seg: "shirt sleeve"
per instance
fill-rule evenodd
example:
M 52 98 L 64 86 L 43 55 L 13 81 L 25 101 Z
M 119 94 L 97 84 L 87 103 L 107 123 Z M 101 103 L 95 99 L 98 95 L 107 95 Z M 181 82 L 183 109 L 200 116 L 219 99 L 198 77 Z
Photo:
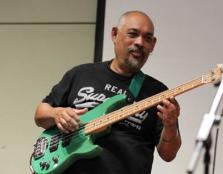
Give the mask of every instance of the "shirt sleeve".
M 73 74 L 72 70 L 65 73 L 65 74 L 59 83 L 52 87 L 51 92 L 41 101 L 47 103 L 54 107 L 65 106 L 67 106 L 67 100 L 70 90 L 72 82 Z

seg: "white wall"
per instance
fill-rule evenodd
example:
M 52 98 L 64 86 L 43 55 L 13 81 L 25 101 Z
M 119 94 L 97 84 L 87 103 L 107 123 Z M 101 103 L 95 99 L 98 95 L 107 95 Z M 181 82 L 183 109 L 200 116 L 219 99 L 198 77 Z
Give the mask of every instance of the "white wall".
M 79 64 L 89 62 L 93 62 L 97 0 L 46 0 L 42 1 L 36 0 L 0 0 L 0 139 L 0 174 L 26 174 L 30 173 L 29 168 L 29 158 L 33 151 L 33 145 L 43 129 L 37 127 L 34 122 L 34 114 L 37 104 L 49 93 L 52 86 L 60 80 L 65 72 L 72 67 Z M 88 24 L 81 24 L 86 22 Z
M 219 0 L 212 1 L 208 0 L 187 1 L 177 0 L 172 0 L 164 1 L 158 0 L 154 1 L 144 0 L 127 0 L 123 1 L 119 0 L 108 0 L 106 7 L 106 14 L 104 38 L 104 47 L 103 60 L 107 60 L 114 57 L 113 50 L 113 45 L 110 38 L 111 27 L 117 24 L 118 18 L 123 12 L 131 10 L 142 10 L 151 16 L 155 24 L 155 34 L 158 40 L 156 47 L 153 54 L 143 69 L 143 71 L 161 80 L 171 88 L 191 80 L 202 75 L 215 67 L 217 63 L 223 63 L 222 41 L 223 39 L 223 22 L 222 18 L 223 14 L 223 1 Z M 170 163 L 163 162 L 156 154 L 153 169 L 153 173 L 177 174 L 181 173 L 185 173 L 192 155 L 195 144 L 195 140 L 204 114 L 209 112 L 211 105 L 216 93 L 217 89 L 211 85 L 207 85 L 199 88 L 178 97 L 177 98 L 181 105 L 180 127 L 183 143 L 178 155 L 174 161 Z M 223 134 L 222 130 L 223 126 L 221 124 L 219 135 L 215 173 L 218 174 L 222 173 L 223 152 L 220 147 L 223 143 Z M 197 167 L 194 173 L 203 173 L 203 153 Z M 210 156 L 213 163 L 213 151 Z M 213 135 L 217 129 L 213 129 Z

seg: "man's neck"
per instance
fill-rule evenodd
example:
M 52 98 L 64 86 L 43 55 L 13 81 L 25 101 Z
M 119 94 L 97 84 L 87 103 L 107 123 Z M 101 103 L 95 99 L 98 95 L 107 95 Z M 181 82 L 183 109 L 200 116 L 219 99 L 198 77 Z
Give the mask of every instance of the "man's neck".
M 110 67 L 112 71 L 116 72 L 118 74 L 125 76 L 129 76 L 129 77 L 133 75 L 134 72 L 129 71 L 128 69 L 120 65 L 118 61 L 114 58 L 111 63 Z

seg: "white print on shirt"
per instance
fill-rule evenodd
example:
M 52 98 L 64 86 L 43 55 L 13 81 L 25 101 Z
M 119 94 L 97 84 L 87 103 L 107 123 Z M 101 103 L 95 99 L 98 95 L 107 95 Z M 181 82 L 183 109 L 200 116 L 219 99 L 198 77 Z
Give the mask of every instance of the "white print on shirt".
M 104 90 L 107 91 L 114 92 L 112 93 L 118 94 L 122 94 L 126 95 L 127 91 L 122 89 L 117 88 L 119 87 L 113 86 L 110 84 L 106 84 Z
M 138 130 L 141 130 L 142 124 L 144 120 L 148 117 L 148 112 L 144 111 L 143 112 L 135 114 L 134 116 L 131 116 L 124 120 L 119 123 L 123 125 L 124 125 L 128 127 L 129 127 L 129 126 L 134 128 Z
M 129 117 L 129 120 L 139 124 L 143 124 L 141 123 L 147 118 L 148 114 L 146 111 L 143 111 L 143 112 L 135 114 L 135 116 L 133 117 Z
M 77 108 L 93 108 L 107 99 L 105 95 L 104 94 L 94 93 L 94 91 L 95 91 L 93 87 L 84 87 L 80 89 L 77 95 L 79 96 L 73 101 L 73 105 Z
M 129 121 L 127 118 L 126 120 L 125 120 L 122 122 L 119 123 L 123 125 L 130 127 L 129 126 L 134 128 L 138 130 L 142 130 L 141 129 L 142 126 Z
M 84 87 L 80 89 L 77 95 L 77 98 L 73 101 L 73 105 L 77 108 L 93 108 L 100 104 L 110 98 L 108 97 L 106 97 L 106 95 L 102 93 L 95 93 L 95 89 L 92 87 Z M 120 122 L 120 124 L 124 124 L 126 126 L 130 126 L 138 130 L 140 130 L 143 122 L 148 116 L 148 112 L 144 111 L 143 112 L 135 114 L 134 116 L 131 116 L 124 120 L 125 121 Z M 122 94 L 126 95 L 127 91 L 119 88 L 110 84 L 106 84 L 104 88 L 105 91 L 108 91 L 117 94 Z

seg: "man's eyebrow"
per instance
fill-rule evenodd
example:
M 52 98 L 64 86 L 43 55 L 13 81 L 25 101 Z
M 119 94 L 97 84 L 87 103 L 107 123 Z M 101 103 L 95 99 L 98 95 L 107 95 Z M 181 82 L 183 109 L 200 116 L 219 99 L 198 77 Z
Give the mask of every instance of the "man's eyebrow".
M 134 28 L 130 28 L 126 31 L 133 31 L 138 32 L 139 30 Z
M 130 31 L 139 32 L 139 30 L 135 28 L 130 28 L 126 31 Z M 154 33 L 152 32 L 146 32 L 145 34 L 148 36 L 154 36 Z
M 154 33 L 152 32 L 147 32 L 147 35 L 150 36 L 154 36 Z

